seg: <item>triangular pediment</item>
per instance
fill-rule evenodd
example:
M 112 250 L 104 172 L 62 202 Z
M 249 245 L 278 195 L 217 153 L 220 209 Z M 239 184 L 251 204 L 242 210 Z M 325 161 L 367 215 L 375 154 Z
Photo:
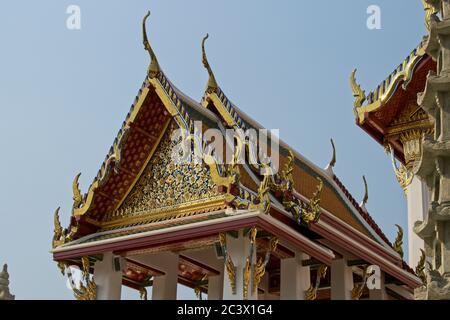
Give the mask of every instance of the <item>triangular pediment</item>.
M 133 187 L 117 210 L 105 216 L 104 224 L 109 225 L 119 221 L 130 220 L 141 220 L 148 217 L 151 221 L 163 220 L 169 217 L 182 217 L 198 211 L 207 204 L 222 199 L 210 175 L 208 167 L 203 163 L 188 163 L 178 164 L 173 161 L 171 157 L 175 143 L 170 138 L 177 125 L 170 125 Z

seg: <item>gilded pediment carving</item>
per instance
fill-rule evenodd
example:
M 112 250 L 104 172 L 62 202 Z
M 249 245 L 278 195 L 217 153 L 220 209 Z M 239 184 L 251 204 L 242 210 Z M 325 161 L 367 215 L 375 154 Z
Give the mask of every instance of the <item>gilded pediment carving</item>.
M 170 139 L 173 128 L 167 131 L 153 155 L 130 192 L 118 209 L 111 213 L 105 216 L 104 222 L 126 218 L 138 217 L 142 215 L 157 214 L 166 211 L 176 212 L 177 208 L 187 209 L 191 203 L 193 208 L 198 206 L 198 204 L 214 200 L 220 196 L 215 185 L 210 176 L 208 167 L 203 163 L 188 163 L 178 164 L 171 160 L 171 156 L 175 143 Z

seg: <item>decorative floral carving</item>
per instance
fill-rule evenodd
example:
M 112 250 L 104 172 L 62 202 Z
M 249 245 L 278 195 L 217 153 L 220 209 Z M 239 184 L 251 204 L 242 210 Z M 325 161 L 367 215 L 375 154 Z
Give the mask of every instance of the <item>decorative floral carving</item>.
M 150 161 L 147 165 L 139 179 L 127 197 L 118 210 L 106 216 L 105 221 L 117 218 L 130 217 L 149 212 L 157 209 L 160 211 L 167 207 L 171 207 L 197 201 L 210 199 L 219 196 L 216 186 L 210 176 L 209 169 L 205 165 L 193 163 L 193 162 L 180 164 L 174 163 L 171 158 L 172 151 L 175 144 L 170 138 L 170 130 L 162 140 L 157 150 Z

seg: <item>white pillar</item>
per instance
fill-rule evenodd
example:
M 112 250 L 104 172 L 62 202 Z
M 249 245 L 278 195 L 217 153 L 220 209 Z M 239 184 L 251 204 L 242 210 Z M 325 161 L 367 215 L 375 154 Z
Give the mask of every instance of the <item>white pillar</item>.
M 224 273 L 223 280 L 224 278 L 223 291 L 223 300 L 244 300 L 244 270 L 247 258 L 249 255 L 251 246 L 248 234 L 243 235 L 243 230 L 240 230 L 238 234 L 238 238 L 234 238 L 227 234 L 227 250 L 235 266 L 235 278 L 236 294 L 233 294 L 231 283 L 226 268 L 224 269 Z M 252 280 L 251 277 L 248 286 L 248 300 L 258 300 L 258 295 L 257 290 L 253 295 L 252 284 Z M 253 254 L 250 262 L 254 264 L 256 263 L 256 245 L 255 245 Z
M 383 272 L 381 272 L 380 277 L 380 289 L 375 289 L 369 290 L 369 299 L 372 300 L 387 300 L 387 297 L 385 283 L 385 273 Z
M 178 279 L 179 263 L 179 259 L 178 255 L 170 252 L 166 252 L 158 256 L 158 263 L 164 266 L 163 270 L 165 274 L 161 276 L 154 277 L 153 281 L 152 296 L 152 300 L 177 300 L 177 287 Z
M 209 276 L 208 279 L 208 300 L 222 300 L 223 288 L 223 271 L 222 273 L 216 276 Z
M 411 266 L 415 267 L 420 259 L 421 254 L 420 249 L 424 249 L 424 240 L 419 237 L 413 230 L 415 221 L 422 221 L 426 218 L 428 207 L 428 189 L 425 183 L 415 176 L 406 191 L 408 214 L 408 259 L 410 267 Z
M 113 254 L 110 252 L 103 254 L 103 258 L 101 261 L 97 261 L 94 266 L 94 280 L 97 286 L 97 300 L 120 300 L 121 298 L 122 274 L 122 270 L 115 271 L 113 261 Z
M 333 260 L 331 266 L 331 300 L 351 300 L 351 291 L 353 288 L 353 276 L 352 267 L 347 266 L 347 260 L 344 258 L 340 258 L 342 259 Z
M 299 252 L 295 254 L 295 257 L 281 260 L 280 275 L 280 300 L 305 300 L 305 291 L 309 289 L 311 283 L 310 280 L 310 266 L 302 266 L 302 261 L 309 259 L 309 256 L 303 253 Z

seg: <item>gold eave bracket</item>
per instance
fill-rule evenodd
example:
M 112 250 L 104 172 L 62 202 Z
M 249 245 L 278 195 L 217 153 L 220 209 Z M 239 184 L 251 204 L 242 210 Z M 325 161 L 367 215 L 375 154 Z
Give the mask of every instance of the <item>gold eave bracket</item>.
M 227 123 L 228 126 L 233 127 L 237 126 L 237 123 L 228 111 L 218 96 L 217 93 L 213 92 L 214 93 L 208 93 L 206 97 L 207 97 L 207 99 L 203 99 L 202 106 L 207 107 L 208 103 L 208 97 L 209 99 L 218 111 L 223 120 Z
M 165 107 L 169 113 L 175 120 L 181 129 L 186 129 L 184 130 L 189 131 L 189 119 L 184 119 L 179 110 L 167 93 L 163 86 L 157 78 L 150 78 L 149 80 L 151 85 L 154 87 L 155 91 Z

